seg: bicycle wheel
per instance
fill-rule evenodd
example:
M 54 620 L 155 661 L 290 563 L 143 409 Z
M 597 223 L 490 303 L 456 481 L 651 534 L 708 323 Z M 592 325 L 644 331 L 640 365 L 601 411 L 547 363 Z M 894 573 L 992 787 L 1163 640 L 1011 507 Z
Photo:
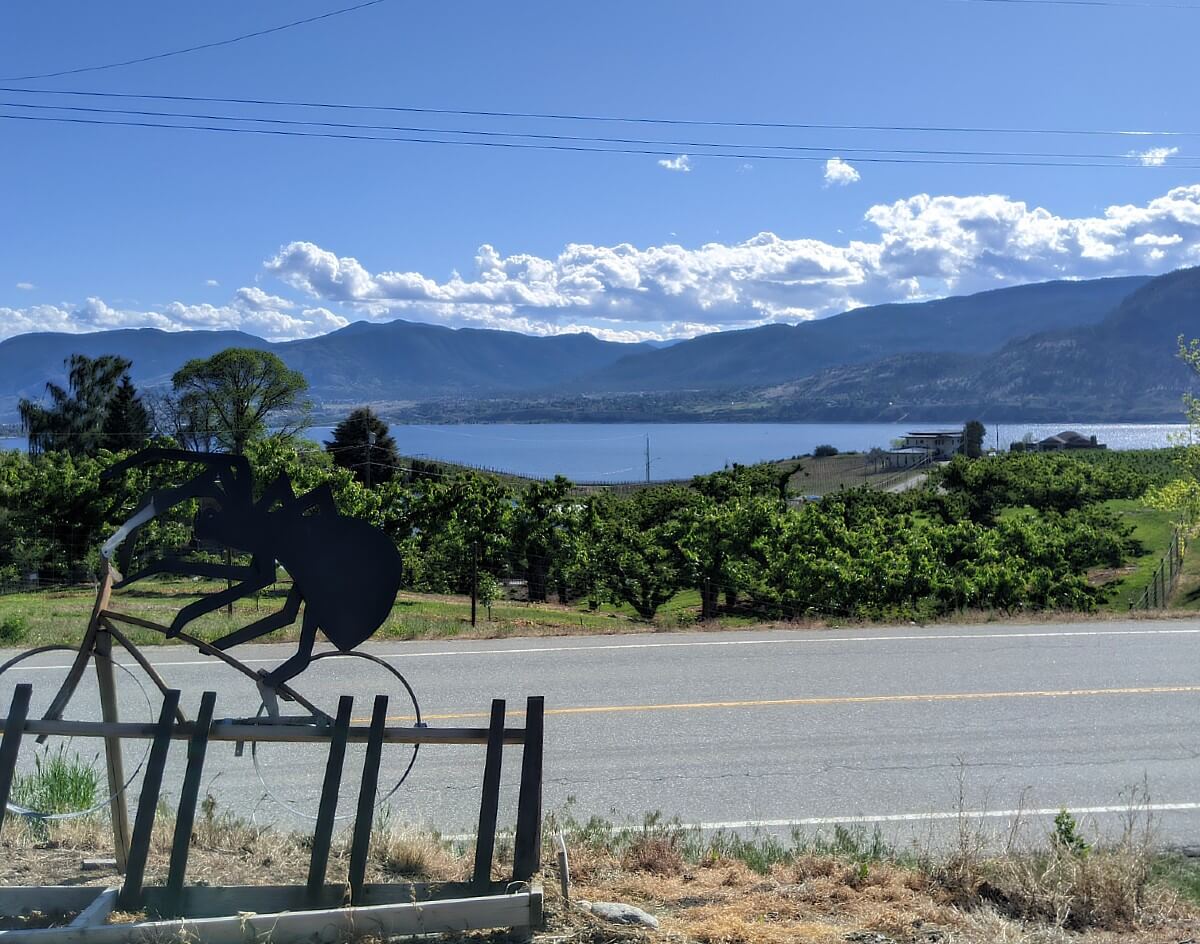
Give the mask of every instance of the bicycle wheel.
M 396 723 L 422 724 L 419 704 L 411 685 L 397 669 L 380 658 L 358 651 L 342 652 L 334 650 L 316 654 L 308 670 L 289 684 L 331 717 L 337 716 L 337 698 L 344 693 L 355 696 L 354 724 L 368 723 L 374 694 L 389 695 L 389 718 Z M 258 779 L 268 797 L 291 814 L 306 819 L 316 819 L 329 743 L 304 744 L 272 742 L 251 742 L 251 756 Z M 395 796 L 413 771 L 420 745 L 386 744 L 381 761 L 376 807 L 382 806 Z M 350 744 L 347 749 L 339 796 L 339 821 L 353 816 L 359 781 L 355 773 L 361 769 L 366 744 Z M 269 716 L 266 703 L 259 708 L 258 719 Z
M 30 819 L 55 821 L 85 816 L 104 809 L 136 780 L 149 754 L 150 742 L 142 739 L 130 752 L 122 745 L 125 770 L 130 771 L 115 795 L 108 787 L 100 739 L 51 735 L 40 746 L 32 736 L 23 739 L 7 810 Z M 17 684 L 28 682 L 34 686 L 28 717 L 41 718 L 63 683 L 78 651 L 75 647 L 56 645 L 39 647 L 17 655 L 0 666 L 0 710 L 6 710 Z M 146 723 L 154 721 L 154 710 L 145 685 L 129 667 L 113 661 L 118 677 L 133 683 L 117 686 L 119 714 L 122 720 Z M 95 721 L 100 715 L 99 691 L 94 670 L 85 672 L 63 712 L 63 719 Z

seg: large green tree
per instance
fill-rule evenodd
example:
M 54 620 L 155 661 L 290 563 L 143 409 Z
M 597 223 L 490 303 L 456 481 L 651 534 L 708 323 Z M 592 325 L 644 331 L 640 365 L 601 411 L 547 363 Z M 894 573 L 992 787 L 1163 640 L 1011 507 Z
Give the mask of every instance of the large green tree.
M 983 423 L 978 420 L 972 420 L 965 423 L 963 434 L 963 453 L 969 458 L 978 458 L 982 455 L 984 438 L 986 434 L 986 429 Z
M 133 450 L 142 446 L 154 434 L 150 414 L 127 374 L 122 379 L 107 404 L 100 447 L 113 451 Z
M 93 358 L 76 353 L 65 361 L 69 378 L 66 388 L 52 382 L 46 383 L 46 393 L 50 402 L 46 405 L 25 399 L 20 400 L 18 408 L 23 430 L 27 433 L 30 453 L 36 455 L 45 452 L 64 451 L 74 455 L 94 455 L 101 448 L 112 447 L 106 440 L 106 427 L 109 422 L 119 422 L 122 418 L 113 416 L 109 409 L 123 386 L 136 403 L 136 395 L 128 378 L 131 362 L 115 355 L 103 355 Z
M 354 410 L 334 428 L 332 439 L 323 445 L 335 464 L 351 471 L 359 481 L 368 486 L 382 485 L 392 478 L 399 465 L 399 456 L 395 440 L 391 435 L 387 424 L 368 407 L 363 407 Z
M 275 353 L 252 349 L 230 348 L 208 358 L 190 360 L 174 374 L 172 381 L 180 409 L 185 415 L 205 418 L 211 425 L 210 434 L 222 448 L 235 454 L 244 454 L 248 444 L 270 433 L 281 438 L 292 437 L 306 426 L 308 405 L 302 398 L 308 386 L 303 374 L 289 368 Z

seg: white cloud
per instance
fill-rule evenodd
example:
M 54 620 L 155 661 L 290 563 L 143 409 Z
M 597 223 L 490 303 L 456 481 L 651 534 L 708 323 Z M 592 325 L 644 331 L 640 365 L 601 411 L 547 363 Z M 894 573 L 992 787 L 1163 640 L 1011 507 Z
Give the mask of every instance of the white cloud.
M 215 279 L 207 279 L 204 284 L 208 287 L 219 287 L 219 281 Z
M 269 294 L 257 287 L 241 287 L 235 294 L 235 303 L 246 310 L 258 312 L 274 310 L 286 310 L 295 307 L 295 303 L 287 299 Z
M 1140 152 L 1130 152 L 1129 156 L 1138 158 L 1143 166 L 1161 166 L 1165 165 L 1168 159 L 1179 153 L 1179 147 L 1159 147 Z
M 826 162 L 824 173 L 825 186 L 847 186 L 860 180 L 861 176 L 857 169 L 839 157 L 835 157 Z
M 697 331 L 696 325 L 723 328 L 818 317 L 861 305 L 945 295 L 1049 279 L 1155 272 L 1200 263 L 1200 185 L 1178 188 L 1143 205 L 1113 205 L 1100 216 L 1071 218 L 1000 195 L 956 196 L 919 195 L 868 209 L 864 219 L 878 231 L 874 240 L 849 240 L 842 244 L 763 233 L 739 243 L 711 243 L 691 248 L 672 243 L 654 246 L 570 244 L 552 259 L 526 254 L 503 255 L 489 244 L 477 250 L 474 275 L 454 274 L 444 281 L 413 271 L 370 272 L 357 260 L 306 242 L 291 242 L 265 263 L 265 269 L 291 287 L 323 302 L 349 306 L 371 319 L 411 317 L 452 325 L 484 325 L 551 334 L 579 324 L 602 330 L 651 330 L 664 337 Z
M 370 320 L 405 318 L 454 326 L 478 326 L 548 335 L 588 330 L 602 337 L 625 340 L 690 336 L 714 330 L 810 319 L 865 305 L 942 296 L 1043 280 L 1162 272 L 1200 263 L 1200 184 L 1176 188 L 1143 204 L 1114 205 L 1095 216 L 1069 217 L 1001 195 L 947 196 L 918 195 L 870 207 L 863 216 L 870 236 L 833 242 L 765 232 L 739 242 L 684 247 L 673 241 L 653 246 L 569 244 L 551 258 L 521 253 L 505 255 L 489 244 L 477 249 L 473 271 L 440 279 L 419 271 L 369 271 L 360 261 L 309 242 L 291 242 L 263 263 L 263 273 L 309 298 L 309 308 L 256 287 L 240 288 L 229 302 L 220 306 L 174 303 L 147 311 L 109 306 L 97 298 L 81 304 L 0 309 L 0 337 L 35 330 L 85 331 L 107 327 L 148 325 L 172 328 L 237 328 L 278 339 L 320 334 L 348 323 L 343 313 Z
M 20 290 L 25 291 L 33 291 L 36 287 L 32 282 L 23 281 L 16 283 L 15 287 Z
M 657 162 L 659 166 L 664 168 L 669 171 L 685 173 L 689 173 L 691 170 L 690 160 L 688 154 L 681 154 L 676 157 L 667 159 L 661 159 Z
M 33 331 L 49 331 L 75 333 L 122 328 L 150 327 L 173 331 L 192 330 L 240 330 L 272 340 L 286 340 L 323 334 L 348 325 L 348 320 L 324 307 L 305 308 L 298 314 L 291 312 L 296 306 L 294 302 L 252 288 L 239 290 L 232 301 L 226 305 L 190 304 L 176 301 L 148 310 L 110 305 L 100 298 L 90 297 L 80 305 L 43 305 L 22 309 L 0 308 L 0 339 Z

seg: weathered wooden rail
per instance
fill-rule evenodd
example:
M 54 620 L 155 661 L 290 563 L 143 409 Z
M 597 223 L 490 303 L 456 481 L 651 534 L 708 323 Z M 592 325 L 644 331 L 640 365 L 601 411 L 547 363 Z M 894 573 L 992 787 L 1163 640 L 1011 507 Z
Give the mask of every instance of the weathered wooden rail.
M 12 941 L 122 940 L 186 926 L 206 940 L 242 939 L 235 927 L 220 922 L 247 910 L 274 918 L 272 939 L 278 943 L 302 937 L 316 926 L 338 925 L 329 911 L 364 913 L 357 927 L 395 934 L 506 927 L 528 931 L 540 922 L 540 893 L 532 883 L 540 868 L 544 700 L 540 696 L 527 699 L 524 727 L 506 727 L 506 703 L 495 699 L 487 728 L 439 728 L 387 725 L 388 696 L 375 696 L 369 725 L 352 725 L 353 697 L 342 696 L 334 723 L 303 725 L 265 722 L 213 720 L 216 693 L 204 692 L 196 721 L 179 720 L 179 691 L 166 690 L 158 720 L 153 724 L 28 718 L 32 685 L 17 685 L 0 738 L 0 829 L 4 821 L 23 737 L 54 735 L 100 738 L 109 746 L 126 739 L 149 739 L 151 744 L 132 829 L 127 835 L 114 816 L 114 842 L 125 873 L 122 887 L 107 901 L 91 901 L 88 933 L 80 938 L 77 927 L 0 933 Z M 221 741 L 328 743 L 329 748 L 305 886 L 186 887 L 186 871 L 200 783 L 209 744 Z M 473 875 L 471 881 L 440 886 L 365 883 L 383 750 L 388 745 L 478 744 L 485 747 Z M 187 761 L 178 805 L 166 885 L 147 888 L 144 880 L 166 763 L 174 741 L 187 742 Z M 346 883 L 328 885 L 326 877 L 347 744 L 367 744 L 359 786 Z M 504 747 L 522 745 L 512 877 L 493 882 L 492 876 Z M 32 889 L 0 887 L 0 913 L 11 914 L 11 907 L 75 911 L 70 905 L 87 896 L 76 886 Z M 145 911 L 158 921 L 117 927 L 102 924 L 114 906 L 124 911 Z M 316 925 L 299 920 L 278 921 L 282 912 L 309 913 Z

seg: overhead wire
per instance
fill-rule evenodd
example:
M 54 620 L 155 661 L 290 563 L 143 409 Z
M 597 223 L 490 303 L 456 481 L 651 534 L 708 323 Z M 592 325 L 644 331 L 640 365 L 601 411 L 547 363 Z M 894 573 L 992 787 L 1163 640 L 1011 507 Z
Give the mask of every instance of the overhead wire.
M 382 136 L 329 131 L 305 131 L 275 128 L 248 128 L 206 124 L 178 124 L 147 121 L 39 115 L 0 114 L 0 120 L 114 127 L 125 127 L 267 136 L 349 140 L 399 144 L 417 144 L 500 149 L 634 155 L 673 158 L 678 156 L 678 149 L 588 146 L 580 144 L 485 140 L 455 140 L 442 137 Z M 1093 160 L 968 159 L 919 157 L 855 156 L 855 162 L 871 164 L 897 164 L 1087 168 L 1147 168 L 1160 169 L 1166 165 L 1142 161 L 1135 155 L 1128 155 L 1123 163 L 1102 162 Z M 699 154 L 698 157 L 742 160 L 823 162 L 827 159 L 825 155 L 736 150 Z M 454 134 L 451 130 L 436 134 Z
M 55 105 L 0 101 L 0 107 L 39 111 L 68 111 L 89 114 L 134 116 L 139 117 L 263 124 L 291 127 L 313 127 L 360 131 L 391 132 L 410 134 L 438 134 L 596 144 L 659 146 L 689 149 L 696 156 L 713 156 L 706 153 L 695 153 L 696 148 L 726 150 L 750 147 L 771 151 L 833 155 L 896 155 L 1099 160 L 1123 161 L 1137 158 L 1129 153 L 1114 154 L 943 149 L 774 144 L 588 136 L 511 131 L 370 124 L 289 119 L 269 117 L 128 109 L 114 109 L 75 105 Z
M 1142 9 L 1147 10 L 1181 10 L 1200 13 L 1200 6 L 1190 5 L 1182 3 L 1161 3 L 1139 2 L 1135 0 L 949 0 L 949 2 L 979 4 L 999 4 L 1021 6 L 1101 7 Z
M 95 65 L 20 76 L 0 77 L 0 81 L 29 81 L 102 71 L 169 58 L 237 43 L 350 13 L 386 2 L 388 0 L 364 0 L 356 4 L 312 16 L 214 41 L 149 55 Z
M 209 104 L 390 112 L 460 117 L 687 126 L 820 131 L 989 134 L 1091 136 L 1172 137 L 1200 137 L 1200 129 L 1148 129 L 1044 128 L 1022 127 L 800 122 L 706 119 L 697 119 L 560 112 L 541 112 L 440 108 L 408 105 L 326 102 L 286 99 L 251 98 L 76 90 L 61 90 L 0 87 L 0 92 L 10 94 L 72 96 L 95 98 L 185 102 Z

